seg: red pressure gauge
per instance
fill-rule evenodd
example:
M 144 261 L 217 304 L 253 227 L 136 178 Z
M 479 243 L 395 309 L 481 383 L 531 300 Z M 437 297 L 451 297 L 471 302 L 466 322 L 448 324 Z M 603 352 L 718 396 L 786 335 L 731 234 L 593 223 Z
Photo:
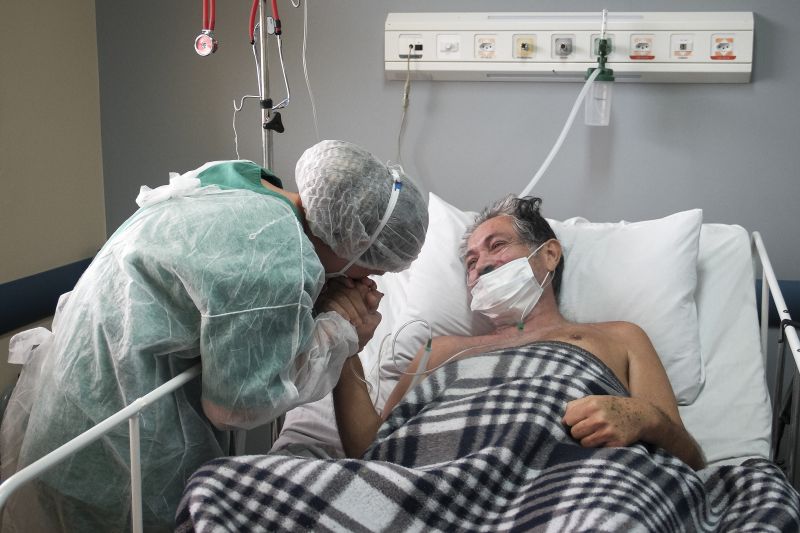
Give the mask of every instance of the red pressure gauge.
M 194 44 L 195 50 L 197 54 L 204 57 L 216 52 L 218 46 L 218 42 L 211 30 L 204 29 L 197 37 Z

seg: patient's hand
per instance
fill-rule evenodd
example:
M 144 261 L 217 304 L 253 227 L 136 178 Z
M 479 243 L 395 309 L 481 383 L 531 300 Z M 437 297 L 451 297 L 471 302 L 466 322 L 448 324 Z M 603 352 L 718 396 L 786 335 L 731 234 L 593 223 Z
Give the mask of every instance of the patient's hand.
M 648 426 L 652 426 L 663 415 L 649 402 L 637 398 L 608 396 L 587 396 L 568 403 L 562 422 L 570 428 L 570 434 L 584 447 L 624 447 L 641 440 Z

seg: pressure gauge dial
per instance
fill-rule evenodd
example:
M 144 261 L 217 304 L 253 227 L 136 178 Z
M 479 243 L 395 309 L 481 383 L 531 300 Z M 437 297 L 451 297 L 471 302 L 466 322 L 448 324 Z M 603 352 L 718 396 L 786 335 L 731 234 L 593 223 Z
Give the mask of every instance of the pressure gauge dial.
M 202 30 L 201 34 L 198 35 L 195 41 L 194 45 L 196 53 L 201 56 L 207 56 L 216 51 L 218 46 L 218 42 L 211 31 L 207 30 Z

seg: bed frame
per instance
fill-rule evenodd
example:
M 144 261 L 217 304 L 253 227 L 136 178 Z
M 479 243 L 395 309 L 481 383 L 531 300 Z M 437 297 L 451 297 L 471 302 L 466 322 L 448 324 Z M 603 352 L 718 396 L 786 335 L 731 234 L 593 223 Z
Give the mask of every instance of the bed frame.
M 800 339 L 798 335 L 799 322 L 793 321 L 786 305 L 760 234 L 754 231 L 751 235 L 752 253 L 755 273 L 761 272 L 760 332 L 762 356 L 766 362 L 768 345 L 770 300 L 776 309 L 780 322 L 778 345 L 778 365 L 773 396 L 772 444 L 771 459 L 781 465 L 793 487 L 800 489 L 800 382 Z M 197 377 L 201 371 L 198 364 L 133 402 L 128 406 L 10 477 L 0 487 L 0 514 L 8 498 L 22 485 L 34 479 L 72 454 L 87 446 L 127 420 L 129 425 L 132 511 L 132 530 L 136 533 L 142 532 L 141 473 L 139 450 L 139 412 Z M 789 376 L 785 376 L 785 363 L 787 348 L 791 353 L 793 364 L 788 392 L 784 393 L 784 383 Z M 272 422 L 267 436 L 274 442 L 279 429 L 278 422 Z M 238 455 L 244 452 L 242 433 L 237 434 L 235 451 Z M 788 438 L 784 441 L 785 426 L 789 426 Z

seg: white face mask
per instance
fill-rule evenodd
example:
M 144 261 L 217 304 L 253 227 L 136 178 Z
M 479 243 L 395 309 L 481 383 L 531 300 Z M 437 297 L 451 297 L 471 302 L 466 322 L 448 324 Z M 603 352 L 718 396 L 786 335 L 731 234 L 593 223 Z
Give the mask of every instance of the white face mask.
M 481 313 L 487 317 L 498 327 L 516 324 L 521 327 L 526 317 L 538 302 L 542 294 L 546 282 L 551 273 L 547 274 L 540 285 L 536 279 L 528 259 L 538 252 L 544 245 L 544 243 L 526 257 L 522 257 L 508 262 L 497 269 L 479 277 L 476 283 L 471 290 L 472 298 L 470 305 L 472 311 Z

